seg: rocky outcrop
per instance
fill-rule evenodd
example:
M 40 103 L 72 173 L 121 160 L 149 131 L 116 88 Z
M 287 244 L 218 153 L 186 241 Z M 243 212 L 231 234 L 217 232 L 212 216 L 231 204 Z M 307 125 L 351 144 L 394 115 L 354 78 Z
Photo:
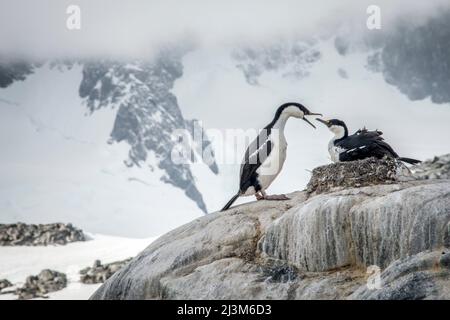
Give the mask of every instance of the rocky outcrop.
M 18 296 L 19 299 L 31 299 L 39 297 L 43 298 L 47 298 L 46 294 L 50 292 L 61 290 L 67 286 L 67 278 L 65 274 L 60 272 L 47 269 L 40 272 L 37 276 L 29 276 L 26 280 L 25 284 L 20 288 L 18 288 L 15 292 Z
M 307 271 L 325 271 L 350 265 L 366 267 L 372 265 L 377 265 L 384 268 L 397 259 L 409 256 L 423 251 L 443 247 L 448 231 L 446 226 L 450 219 L 450 181 L 429 181 L 422 183 L 413 182 L 398 184 L 373 186 L 346 190 L 315 196 L 297 205 L 287 212 L 269 228 L 261 242 L 262 251 L 271 257 L 287 261 Z
M 398 181 L 394 178 L 383 181 L 377 178 L 363 187 L 323 188 L 321 193 L 306 191 L 291 193 L 288 201 L 260 201 L 234 207 L 227 211 L 208 215 L 176 229 L 161 237 L 105 282 L 91 299 L 358 299 L 450 299 L 448 288 L 450 284 L 450 179 Z M 358 162 L 352 162 L 330 171 L 324 168 L 315 172 L 337 172 L 353 175 Z M 380 177 L 390 170 L 379 167 Z M 330 177 L 324 176 L 325 181 L 335 181 Z
M 0 279 L 0 292 L 4 289 L 12 286 L 12 283 L 6 279 Z
M 427 21 L 422 24 L 412 24 L 405 20 L 401 20 L 398 25 L 385 40 L 381 56 L 382 73 L 386 81 L 395 86 L 411 100 L 420 100 L 430 97 L 433 103 L 446 103 L 450 102 L 450 89 L 449 75 L 450 67 L 447 62 L 450 51 L 450 30 L 449 26 L 450 16 L 450 9 L 439 10 L 439 13 L 430 17 Z
M 419 165 L 412 168 L 413 174 L 417 179 L 450 179 L 450 154 L 445 154 L 447 155 L 437 156 L 430 160 L 425 161 Z
M 87 284 L 103 283 L 132 259 L 131 258 L 125 260 L 113 262 L 111 263 L 102 265 L 101 260 L 95 260 L 95 261 L 92 267 L 88 267 L 80 271 L 80 282 Z
M 90 115 L 104 109 L 116 109 L 116 115 L 111 127 L 109 144 L 125 142 L 129 147 L 128 156 L 122 159 L 126 167 L 138 167 L 149 172 L 161 171 L 160 180 L 182 190 L 188 198 L 194 201 L 205 214 L 207 210 L 201 191 L 197 185 L 190 162 L 191 157 L 204 161 L 203 154 L 207 155 L 206 164 L 214 174 L 218 174 L 218 167 L 213 152 L 204 151 L 211 143 L 199 121 L 191 120 L 184 118 L 176 97 L 172 91 L 175 81 L 183 75 L 182 58 L 187 50 L 180 47 L 172 47 L 162 50 L 151 59 L 112 60 L 108 59 L 59 59 L 46 61 L 46 65 L 64 72 L 75 66 L 83 67 L 81 82 L 78 89 L 78 93 Z M 37 72 L 42 63 L 30 63 L 23 61 L 10 61 L 0 55 L 0 89 L 11 86 L 14 82 L 25 80 L 28 75 Z M 183 138 L 190 141 L 197 139 L 193 144 L 184 144 L 188 158 L 181 162 L 172 161 L 171 153 L 178 144 L 175 134 L 184 131 Z M 15 104 L 15 102 L 0 99 L 0 103 Z
M 79 94 L 91 112 L 106 108 L 116 109 L 117 113 L 108 143 L 125 142 L 129 145 L 128 159 L 124 159 L 125 165 L 129 167 L 135 166 L 149 169 L 153 171 L 158 167 L 162 173 L 160 180 L 183 190 L 186 196 L 195 202 L 202 211 L 207 212 L 207 208 L 200 190 L 195 182 L 195 178 L 188 160 L 177 162 L 172 160 L 172 152 L 179 142 L 174 137 L 176 132 L 185 131 L 183 138 L 195 140 L 193 129 L 197 126 L 200 141 L 196 141 L 192 144 L 186 144 L 186 152 L 193 157 L 203 158 L 203 148 L 211 143 L 198 122 L 184 119 L 176 97 L 172 92 L 175 81 L 183 75 L 183 68 L 181 60 L 185 50 L 175 49 L 165 51 L 158 54 L 150 61 L 146 60 L 120 61 L 93 61 L 84 63 L 82 80 L 79 89 Z M 218 169 L 213 153 L 209 153 L 207 164 L 212 172 L 218 174 Z M 154 160 L 146 161 L 155 156 Z
M 0 88 L 4 88 L 9 86 L 11 84 L 16 81 L 23 81 L 28 75 L 33 73 L 34 68 L 33 64 L 25 61 L 17 61 L 19 60 L 12 61 L 8 59 L 7 60 L 4 56 L 0 56 Z
M 31 224 L 17 223 L 15 224 L 0 224 L 0 246 L 17 246 L 21 245 L 30 246 L 51 245 L 55 244 L 64 245 L 71 242 L 80 241 L 85 241 L 86 237 L 81 230 L 75 227 L 71 224 L 56 223 L 50 224 L 37 224 L 39 225 Z
M 438 250 L 434 251 L 425 251 L 403 259 L 398 260 L 393 263 L 380 274 L 378 281 L 378 285 L 370 286 L 362 286 L 352 293 L 349 298 L 354 299 L 412 300 L 425 299 L 450 299 L 449 291 L 450 285 L 450 250 L 447 248 L 442 251 Z

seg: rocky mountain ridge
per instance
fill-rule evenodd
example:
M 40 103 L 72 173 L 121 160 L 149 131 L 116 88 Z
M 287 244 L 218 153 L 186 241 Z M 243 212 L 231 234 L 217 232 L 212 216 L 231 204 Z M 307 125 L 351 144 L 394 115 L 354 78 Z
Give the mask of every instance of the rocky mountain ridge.
M 131 59 L 126 61 L 110 60 L 56 60 L 47 62 L 49 67 L 64 72 L 71 69 L 76 65 L 82 66 L 82 79 L 78 88 L 74 87 L 82 101 L 80 108 L 86 108 L 88 115 L 105 108 L 116 110 L 115 120 L 111 125 L 110 139 L 104 142 L 109 144 L 125 142 L 129 145 L 128 157 L 123 159 L 124 165 L 129 167 L 136 166 L 149 171 L 161 170 L 160 180 L 183 190 L 186 196 L 196 203 L 205 214 L 207 210 L 202 194 L 197 185 L 189 163 L 175 163 L 171 158 L 171 154 L 177 142 L 174 132 L 185 131 L 188 139 L 194 139 L 194 128 L 200 132 L 202 140 L 196 145 L 192 145 L 188 151 L 199 160 L 203 159 L 203 151 L 211 142 L 198 121 L 194 119 L 185 119 L 178 104 L 176 96 L 171 92 L 175 81 L 183 75 L 182 53 L 175 49 L 169 51 L 164 51 L 152 59 L 146 60 Z M 7 87 L 18 81 L 23 81 L 46 63 L 33 63 L 4 61 L 0 55 L 0 88 Z M 209 156 L 207 165 L 213 174 L 218 174 L 218 169 L 213 153 Z

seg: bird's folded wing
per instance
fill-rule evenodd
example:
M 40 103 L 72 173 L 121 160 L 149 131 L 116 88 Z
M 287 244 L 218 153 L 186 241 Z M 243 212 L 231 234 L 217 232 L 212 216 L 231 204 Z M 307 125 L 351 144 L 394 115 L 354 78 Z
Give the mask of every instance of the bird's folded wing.
M 368 157 L 373 156 L 380 158 L 386 155 L 391 156 L 396 158 L 398 156 L 388 143 L 386 143 L 381 136 L 381 131 L 368 131 L 366 130 L 350 136 L 337 144 L 337 146 L 344 150 L 340 155 L 341 161 L 345 161 L 359 159 L 363 159 Z
M 269 136 L 266 131 L 262 131 L 254 141 L 252 141 L 246 151 L 243 161 L 242 161 L 240 174 L 241 178 L 241 184 L 246 181 L 249 180 L 254 173 L 261 165 L 267 158 L 270 154 L 272 150 L 272 143 Z

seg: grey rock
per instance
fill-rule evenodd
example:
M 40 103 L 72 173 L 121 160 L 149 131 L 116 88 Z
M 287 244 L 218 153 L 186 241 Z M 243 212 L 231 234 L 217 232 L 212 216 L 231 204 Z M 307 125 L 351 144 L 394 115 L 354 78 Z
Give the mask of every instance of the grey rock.
M 100 260 L 95 260 L 93 266 L 85 268 L 80 271 L 80 282 L 88 284 L 103 283 L 130 261 L 131 261 L 131 258 L 125 260 L 113 262 L 108 264 L 102 265 Z
M 324 271 L 349 265 L 357 265 L 364 266 L 377 265 L 384 268 L 395 260 L 427 250 L 435 249 L 445 245 L 446 226 L 450 219 L 450 180 L 436 180 L 434 181 L 414 181 L 388 185 L 380 185 L 344 190 L 332 193 L 314 196 L 290 209 L 268 229 L 262 243 L 263 251 L 271 257 L 284 260 L 297 265 L 300 269 L 308 271 Z
M 6 279 L 0 279 L 0 294 L 3 289 L 4 289 L 12 286 L 12 283 Z
M 0 88 L 5 88 L 12 84 L 13 82 L 17 81 L 21 81 L 25 80 L 28 75 L 33 73 L 34 69 L 33 64 L 26 61 L 20 60 L 16 60 L 12 61 L 7 59 L 4 57 L 0 56 Z
M 386 82 L 395 86 L 411 100 L 420 100 L 430 97 L 433 103 L 450 103 L 450 65 L 449 61 L 450 51 L 450 30 L 449 26 L 450 16 L 450 9 L 444 9 L 431 16 L 421 24 L 411 24 L 409 19 L 399 19 L 398 22 L 376 47 L 381 48 L 379 59 L 374 56 L 369 56 L 368 63 L 370 69 L 382 72 Z
M 328 190 L 318 194 L 306 191 L 292 193 L 287 201 L 257 201 L 197 219 L 162 236 L 105 282 L 93 295 L 91 299 L 450 299 L 449 272 L 450 256 L 447 239 L 450 220 L 450 180 L 382 181 L 369 175 L 367 186 Z M 358 164 L 365 170 L 367 162 L 346 163 L 347 170 L 342 169 L 342 174 L 353 171 Z M 381 270 L 376 275 L 381 279 L 376 287 L 371 286 L 373 279 L 372 270 Z M 323 168 L 315 173 L 327 174 L 334 171 Z M 380 167 L 381 177 L 386 177 L 385 170 Z M 331 164 L 328 169 L 337 167 Z
M 423 162 L 419 165 L 413 167 L 412 170 L 414 177 L 418 179 L 450 179 L 450 154 L 445 154 L 447 155 L 437 156 L 432 159 Z
M 22 245 L 29 246 L 52 245 L 64 245 L 68 243 L 87 240 L 86 237 L 82 231 L 71 224 L 56 223 L 50 224 L 39 224 L 39 225 L 19 223 L 13 224 L 0 224 L 0 246 L 17 246 Z
M 19 299 L 31 299 L 39 297 L 42 298 L 47 298 L 47 294 L 50 292 L 59 291 L 67 286 L 67 278 L 65 274 L 54 270 L 44 269 L 38 275 L 34 276 L 29 276 L 26 280 L 25 284 L 20 288 L 18 288 L 15 292 L 18 296 Z

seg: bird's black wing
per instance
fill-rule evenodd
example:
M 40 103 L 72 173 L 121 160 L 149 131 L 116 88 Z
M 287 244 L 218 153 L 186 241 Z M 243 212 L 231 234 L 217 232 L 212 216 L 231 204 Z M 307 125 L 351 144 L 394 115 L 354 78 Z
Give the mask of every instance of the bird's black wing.
M 336 144 L 337 147 L 344 149 L 345 150 L 339 154 L 340 161 L 348 161 L 359 160 L 371 157 L 383 158 L 385 156 L 389 156 L 397 159 L 398 156 L 388 143 L 386 143 L 381 136 L 383 134 L 379 131 L 370 131 L 363 129 L 364 130 L 359 130 L 354 134 L 341 141 Z
M 382 136 L 383 132 L 382 132 L 378 130 L 371 131 L 367 130 L 364 126 L 364 128 L 360 129 L 357 130 L 354 135 L 361 135 L 365 137 L 366 138 L 376 138 L 374 139 L 384 140 Z
M 256 139 L 252 141 L 247 149 L 243 160 L 241 165 L 240 176 L 240 187 L 241 191 L 245 191 L 247 188 L 255 183 L 254 179 L 256 178 L 255 173 L 256 171 L 267 158 L 270 154 L 272 150 L 272 144 L 270 140 L 270 130 L 263 129 L 259 134 Z

